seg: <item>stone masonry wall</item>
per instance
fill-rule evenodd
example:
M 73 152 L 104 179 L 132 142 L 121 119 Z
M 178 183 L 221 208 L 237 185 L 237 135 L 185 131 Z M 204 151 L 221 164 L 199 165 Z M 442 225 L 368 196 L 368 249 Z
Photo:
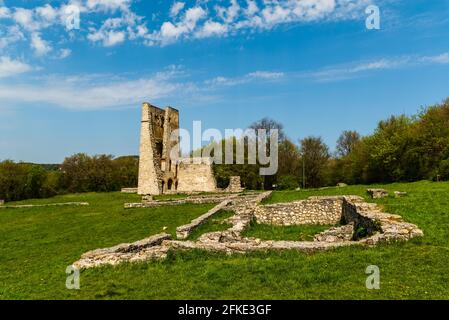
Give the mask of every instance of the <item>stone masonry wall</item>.
M 316 224 L 328 225 L 329 224 L 335 224 L 339 222 L 342 216 L 342 205 L 343 201 L 342 197 L 322 197 L 314 199 L 315 198 L 288 203 L 283 203 L 259 206 L 256 208 L 255 215 L 257 222 L 262 224 L 285 225 Z
M 188 158 L 186 159 L 180 159 L 178 177 L 179 184 L 177 190 L 179 193 L 188 192 L 215 192 L 217 191 L 215 178 L 214 178 L 211 159 L 207 158 L 194 158 L 192 159 Z

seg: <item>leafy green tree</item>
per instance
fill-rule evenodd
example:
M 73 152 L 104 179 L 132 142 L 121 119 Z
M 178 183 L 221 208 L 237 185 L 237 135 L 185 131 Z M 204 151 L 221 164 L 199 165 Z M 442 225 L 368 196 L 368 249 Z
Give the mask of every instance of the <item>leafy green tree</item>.
M 22 165 L 17 164 L 9 160 L 7 160 L 0 163 L 0 198 L 7 201 L 11 201 L 20 200 L 24 198 L 27 185 L 27 173 L 26 168 Z
M 86 192 L 90 191 L 90 168 L 91 158 L 86 154 L 82 153 L 78 153 L 65 159 L 61 167 L 62 175 L 62 187 L 69 192 Z
M 323 142 L 321 137 L 313 137 L 311 136 L 300 140 L 301 148 L 301 153 L 304 158 L 305 183 L 307 187 L 318 187 L 322 186 L 326 184 L 328 163 L 329 157 L 330 159 L 329 149 L 325 143 Z
M 117 185 L 121 188 L 132 187 L 136 187 L 138 184 L 139 156 L 123 156 L 125 157 L 120 157 L 113 160 L 113 163 L 117 181 Z

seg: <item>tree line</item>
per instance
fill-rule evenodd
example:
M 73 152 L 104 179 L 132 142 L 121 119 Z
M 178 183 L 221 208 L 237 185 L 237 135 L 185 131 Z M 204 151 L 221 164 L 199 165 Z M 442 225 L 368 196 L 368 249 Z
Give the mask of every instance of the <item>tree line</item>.
M 84 153 L 80 153 L 66 158 L 61 165 L 44 165 L 25 163 L 18 163 L 8 160 L 0 162 L 0 199 L 8 201 L 14 201 L 32 198 L 45 198 L 64 193 L 99 192 L 117 191 L 124 187 L 137 186 L 138 168 L 138 157 L 132 156 L 114 158 L 110 155 L 104 155 L 90 156 Z
M 257 166 L 243 165 L 232 166 L 216 165 L 215 170 L 218 182 L 225 186 L 231 175 L 240 175 L 246 187 L 253 189 L 268 188 L 287 189 L 294 189 L 302 187 L 311 188 L 330 186 L 334 186 L 339 183 L 356 184 L 386 183 L 403 181 L 434 180 L 449 180 L 449 98 L 442 103 L 422 109 L 414 116 L 399 115 L 380 121 L 372 134 L 362 137 L 357 131 L 343 131 L 336 142 L 336 150 L 332 153 L 321 137 L 309 136 L 295 142 L 286 137 L 282 124 L 267 118 L 253 124 L 250 128 L 261 129 L 278 129 L 280 133 L 279 156 L 279 168 L 276 176 L 262 177 L 257 174 L 258 170 Z
M 270 130 L 275 129 L 279 130 L 278 171 L 274 176 L 260 176 L 259 165 L 248 164 L 232 165 L 218 164 L 214 165 L 214 171 L 218 186 L 224 188 L 228 185 L 230 176 L 240 176 L 245 187 L 249 189 L 294 189 L 302 187 L 311 188 L 336 185 L 338 183 L 357 184 L 385 183 L 402 181 L 433 180 L 449 180 L 449 98 L 443 103 L 424 108 L 414 116 L 399 115 L 380 121 L 372 134 L 363 136 L 354 131 L 344 131 L 337 140 L 335 152 L 331 152 L 321 137 L 309 136 L 294 142 L 286 136 L 283 125 L 269 118 L 265 118 L 252 124 L 249 128 Z M 66 158 L 61 165 L 41 165 L 25 163 L 18 163 L 8 160 L 0 162 L 0 199 L 11 201 L 32 198 L 42 198 L 64 193 L 117 191 L 124 187 L 136 187 L 138 178 L 138 156 L 132 156 L 115 158 L 109 155 L 91 156 L 81 153 Z

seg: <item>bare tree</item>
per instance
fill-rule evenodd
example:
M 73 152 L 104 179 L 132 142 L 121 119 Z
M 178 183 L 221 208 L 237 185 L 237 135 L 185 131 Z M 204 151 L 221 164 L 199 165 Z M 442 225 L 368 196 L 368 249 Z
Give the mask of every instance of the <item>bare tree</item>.
M 360 141 L 361 137 L 359 133 L 355 131 L 343 131 L 337 141 L 337 153 L 340 157 L 344 157 L 350 154 L 353 150 L 355 145 Z
M 268 134 L 271 129 L 277 129 L 278 131 L 278 135 L 280 142 L 285 140 L 286 138 L 284 130 L 284 126 L 280 123 L 270 118 L 266 117 L 254 123 L 249 127 L 252 129 L 258 130 L 259 129 L 266 129 Z

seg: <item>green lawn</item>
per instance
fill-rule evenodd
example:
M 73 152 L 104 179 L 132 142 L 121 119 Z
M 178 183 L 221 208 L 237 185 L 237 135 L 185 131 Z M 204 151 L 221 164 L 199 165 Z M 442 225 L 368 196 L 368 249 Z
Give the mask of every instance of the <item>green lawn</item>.
M 90 207 L 70 207 L 0 210 L 0 298 L 5 299 L 232 299 L 449 299 L 449 183 L 416 182 L 418 183 L 382 185 L 389 191 L 407 191 L 409 196 L 397 199 L 393 197 L 375 200 L 389 212 L 402 215 L 405 220 L 417 224 L 424 232 L 426 237 L 408 242 L 376 247 L 351 247 L 310 254 L 294 252 L 276 252 L 229 256 L 198 251 L 172 253 L 167 260 L 86 270 L 81 273 L 81 290 L 75 291 L 65 289 L 65 267 L 78 259 L 83 252 L 96 248 L 110 246 L 123 242 L 132 241 L 160 232 L 165 225 L 172 234 L 176 227 L 206 212 L 211 206 L 190 205 L 152 209 L 123 210 L 123 202 L 138 201 L 138 196 L 117 193 L 72 195 L 58 197 L 54 199 L 27 201 L 23 203 L 38 203 L 72 201 L 89 201 Z M 350 186 L 343 188 L 290 192 L 275 192 L 268 203 L 302 199 L 312 195 L 354 194 L 365 196 L 366 186 Z M 378 265 L 381 273 L 381 290 L 369 290 L 365 288 L 365 268 L 370 265 Z
M 230 217 L 234 215 L 233 211 L 221 210 L 216 213 L 205 222 L 192 232 L 186 240 L 196 240 L 200 236 L 205 233 L 221 231 L 231 228 L 233 226 L 224 222 L 225 219 Z
M 334 226 L 332 225 L 304 225 L 282 226 L 273 225 L 259 224 L 254 221 L 252 221 L 249 227 L 242 234 L 243 236 L 248 237 L 253 237 L 258 238 L 264 240 L 280 240 L 303 241 L 313 241 L 314 236 L 319 233 L 324 231 Z

